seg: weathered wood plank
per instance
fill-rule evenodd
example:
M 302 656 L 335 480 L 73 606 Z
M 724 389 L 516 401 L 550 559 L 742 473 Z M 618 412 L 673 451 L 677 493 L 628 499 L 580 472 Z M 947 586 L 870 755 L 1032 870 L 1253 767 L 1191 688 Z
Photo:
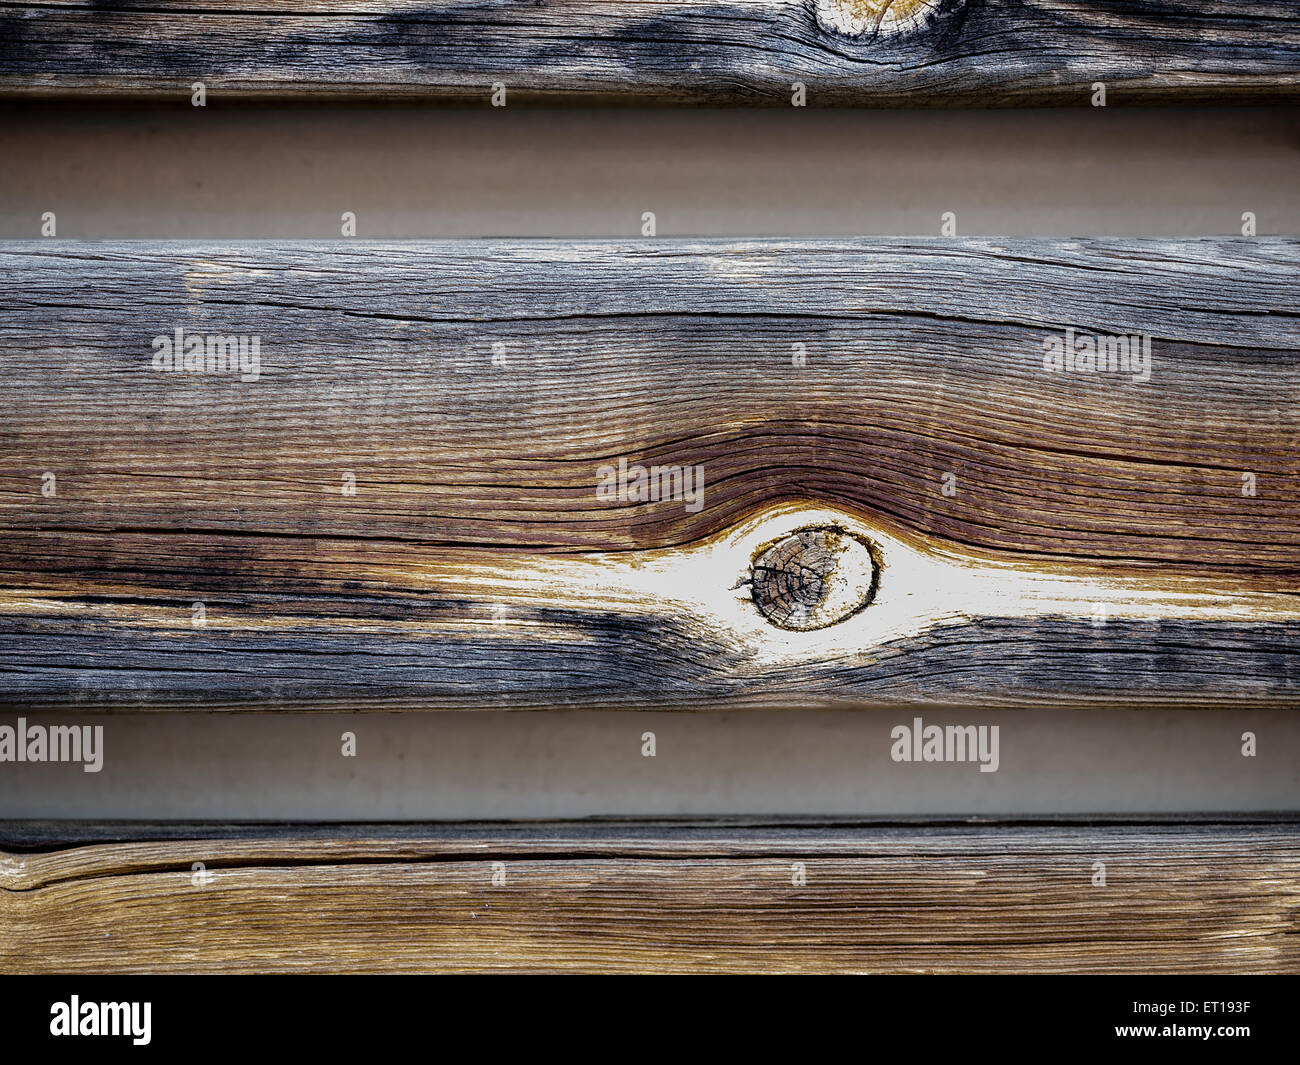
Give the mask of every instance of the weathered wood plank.
M 1290 0 L 891 0 L 716 0 L 641 0 L 633 5 L 590 0 L 552 0 L 548 3 L 417 0 L 196 0 L 181 9 L 162 9 L 139 0 L 0 2 L 0 92 L 11 94 L 161 95 L 187 101 L 197 80 L 216 98 L 373 96 L 488 101 L 496 82 L 506 84 L 509 100 L 599 99 L 791 105 L 796 83 L 804 85 L 809 105 L 849 103 L 998 105 L 1036 103 L 1088 105 L 1098 81 L 1108 84 L 1108 102 L 1294 99 L 1300 80 L 1300 13 Z
M 148 826 L 135 828 L 136 841 L 0 854 L 0 972 L 224 972 L 559 971 L 1293 973 L 1300 969 L 1300 838 L 1294 824 L 902 827 L 824 824 L 597 824 L 412 826 L 391 833 L 363 826 L 341 836 L 296 835 L 292 826 L 247 831 L 235 839 L 149 839 Z
M 1299 243 L 1282 239 L 1173 241 L 898 241 L 316 243 L 273 245 L 21 242 L 0 247 L 0 268 L 14 281 L 0 299 L 0 683 L 7 698 L 32 704 L 471 706 L 906 703 L 1213 702 L 1226 698 L 1291 707 L 1300 689 Z M 257 370 L 164 369 L 178 328 L 185 336 L 258 338 Z M 1079 338 L 1148 337 L 1150 354 L 1124 371 L 1052 368 L 1068 328 Z M 676 469 L 646 500 L 618 493 L 639 467 Z M 799 530 L 829 530 L 830 540 L 781 546 Z

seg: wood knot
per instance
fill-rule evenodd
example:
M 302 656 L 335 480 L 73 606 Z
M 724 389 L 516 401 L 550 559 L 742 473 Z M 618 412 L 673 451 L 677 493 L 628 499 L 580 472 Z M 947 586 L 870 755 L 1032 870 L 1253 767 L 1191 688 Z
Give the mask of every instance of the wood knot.
M 798 631 L 816 630 L 839 622 L 866 606 L 874 595 L 878 568 L 869 543 L 832 525 L 803 529 L 760 548 L 752 561 L 750 582 L 752 598 L 763 615 L 779 628 Z
M 923 27 L 940 6 L 942 0 L 815 0 L 817 18 L 823 28 L 848 36 L 888 36 L 908 32 Z

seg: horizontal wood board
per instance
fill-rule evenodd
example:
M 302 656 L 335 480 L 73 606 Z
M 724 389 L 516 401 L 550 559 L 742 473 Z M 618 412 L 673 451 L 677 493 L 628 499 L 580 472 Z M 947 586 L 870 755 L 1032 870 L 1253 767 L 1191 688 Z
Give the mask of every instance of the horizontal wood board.
M 711 3 L 665 0 L 621 4 L 595 0 L 473 0 L 192 0 L 182 8 L 161 8 L 140 0 L 58 0 L 30 3 L 0 2 L 0 94 L 30 96 L 151 96 L 188 105 L 196 81 L 204 84 L 211 107 L 231 98 L 366 98 L 441 99 L 491 105 L 495 86 L 506 87 L 498 105 L 541 100 L 792 105 L 802 85 L 807 105 L 1091 105 L 1099 82 L 1107 85 L 1107 106 L 1136 102 L 1272 102 L 1295 99 L 1300 81 L 1300 11 L 1288 0 L 891 0 L 734 0 Z
M 1260 240 L 503 241 L 254 243 L 20 242 L 0 246 L 0 590 L 0 697 L 29 706 L 661 706 L 975 702 L 980 704 L 1297 702 L 1300 617 L 1300 328 L 1300 243 Z M 790 631 L 757 607 L 755 559 L 808 524 L 871 546 L 848 617 L 816 612 L 817 631 Z M 1149 376 L 1049 369 L 1043 360 L 1065 332 L 1150 337 Z M 258 337 L 257 374 L 158 370 L 155 340 L 187 335 Z M 649 501 L 600 495 L 606 476 L 652 466 L 700 471 L 698 506 L 678 481 Z
M 122 840 L 0 852 L 0 972 L 890 972 L 1295 973 L 1300 966 L 1300 841 L 1294 824 L 908 826 L 697 822 L 332 827 L 327 834 L 286 826 L 248 827 L 233 838 L 184 837 L 138 825 Z

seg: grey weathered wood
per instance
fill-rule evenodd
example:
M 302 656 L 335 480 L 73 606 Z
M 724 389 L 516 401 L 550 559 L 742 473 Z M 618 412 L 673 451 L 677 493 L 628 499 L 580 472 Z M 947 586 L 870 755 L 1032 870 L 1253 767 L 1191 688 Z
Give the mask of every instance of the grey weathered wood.
M 0 93 L 29 95 L 153 95 L 188 101 L 194 81 L 205 81 L 212 98 L 373 96 L 488 101 L 494 82 L 505 82 L 513 100 L 599 99 L 790 105 L 794 82 L 805 84 L 810 105 L 843 103 L 1000 105 L 1050 102 L 1087 106 L 1097 81 L 1108 84 L 1108 102 L 1295 99 L 1300 78 L 1300 12 L 1291 0 L 1084 0 L 943 0 L 921 28 L 895 34 L 885 24 L 855 36 L 836 29 L 864 0 L 722 0 L 700 3 L 666 0 L 619 4 L 596 0 L 453 2 L 433 0 L 194 0 L 181 11 L 134 0 L 60 0 L 32 3 L 0 3 Z M 893 0 L 896 10 L 916 8 L 915 0 Z
M 1300 966 L 1300 836 L 1294 823 L 1164 825 L 882 826 L 829 823 L 641 823 L 354 827 L 347 830 L 269 826 L 180 837 L 166 826 L 137 826 L 124 833 L 128 841 L 50 846 L 34 852 L 13 844 L 13 826 L 0 826 L 0 972 L 658 971 L 847 972 L 1295 972 Z M 193 863 L 202 862 L 208 880 L 195 886 Z M 803 864 L 804 883 L 792 882 L 795 862 Z M 1105 864 L 1106 884 L 1097 885 L 1097 861 Z
M 1296 702 L 1300 683 L 1299 243 L 1291 240 L 890 240 L 204 244 L 24 242 L 0 247 L 0 269 L 12 281 L 0 298 L 0 695 L 31 705 L 431 707 L 798 705 L 972 701 L 982 704 Z M 739 526 L 756 519 L 779 540 L 817 507 L 955 565 L 936 578 L 907 576 L 899 549 L 886 551 L 878 597 L 850 618 L 814 632 L 781 631 L 745 603 L 749 558 L 733 552 L 698 568 Z M 1153 335 L 1152 379 L 1045 372 L 1043 337 L 1064 328 Z M 262 337 L 260 378 L 154 372 L 150 339 L 175 329 Z M 596 498 L 598 468 L 622 457 L 633 463 L 704 467 L 708 486 L 698 511 L 672 500 L 621 504 Z M 1074 601 L 1034 614 L 1000 591 L 945 608 L 950 582 L 976 575 L 1075 582 Z M 916 626 L 845 646 L 836 634 L 914 602 Z M 57 495 L 41 495 L 45 472 L 57 475 Z M 1143 595 L 1167 606 L 1129 610 Z M 663 582 L 636 575 L 665 566 Z

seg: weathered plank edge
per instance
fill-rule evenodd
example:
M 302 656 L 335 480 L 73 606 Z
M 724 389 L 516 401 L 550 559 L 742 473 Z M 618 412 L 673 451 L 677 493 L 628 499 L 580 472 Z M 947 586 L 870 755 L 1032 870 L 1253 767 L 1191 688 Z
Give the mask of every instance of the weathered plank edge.
M 1262 810 L 1237 813 L 1085 814 L 937 816 L 800 816 L 778 815 L 638 817 L 621 816 L 555 819 L 428 821 L 331 821 L 87 819 L 0 818 L 0 848 L 18 852 L 52 851 L 91 845 L 199 840 L 402 841 L 511 841 L 521 847 L 558 839 L 586 840 L 594 843 L 653 839 L 689 841 L 760 839 L 767 835 L 791 839 L 860 832 L 918 838 L 925 835 L 996 831 L 1006 834 L 1052 830 L 1068 833 L 1097 829 L 1146 831 L 1235 829 L 1241 826 L 1293 826 L 1300 833 L 1300 810 Z

